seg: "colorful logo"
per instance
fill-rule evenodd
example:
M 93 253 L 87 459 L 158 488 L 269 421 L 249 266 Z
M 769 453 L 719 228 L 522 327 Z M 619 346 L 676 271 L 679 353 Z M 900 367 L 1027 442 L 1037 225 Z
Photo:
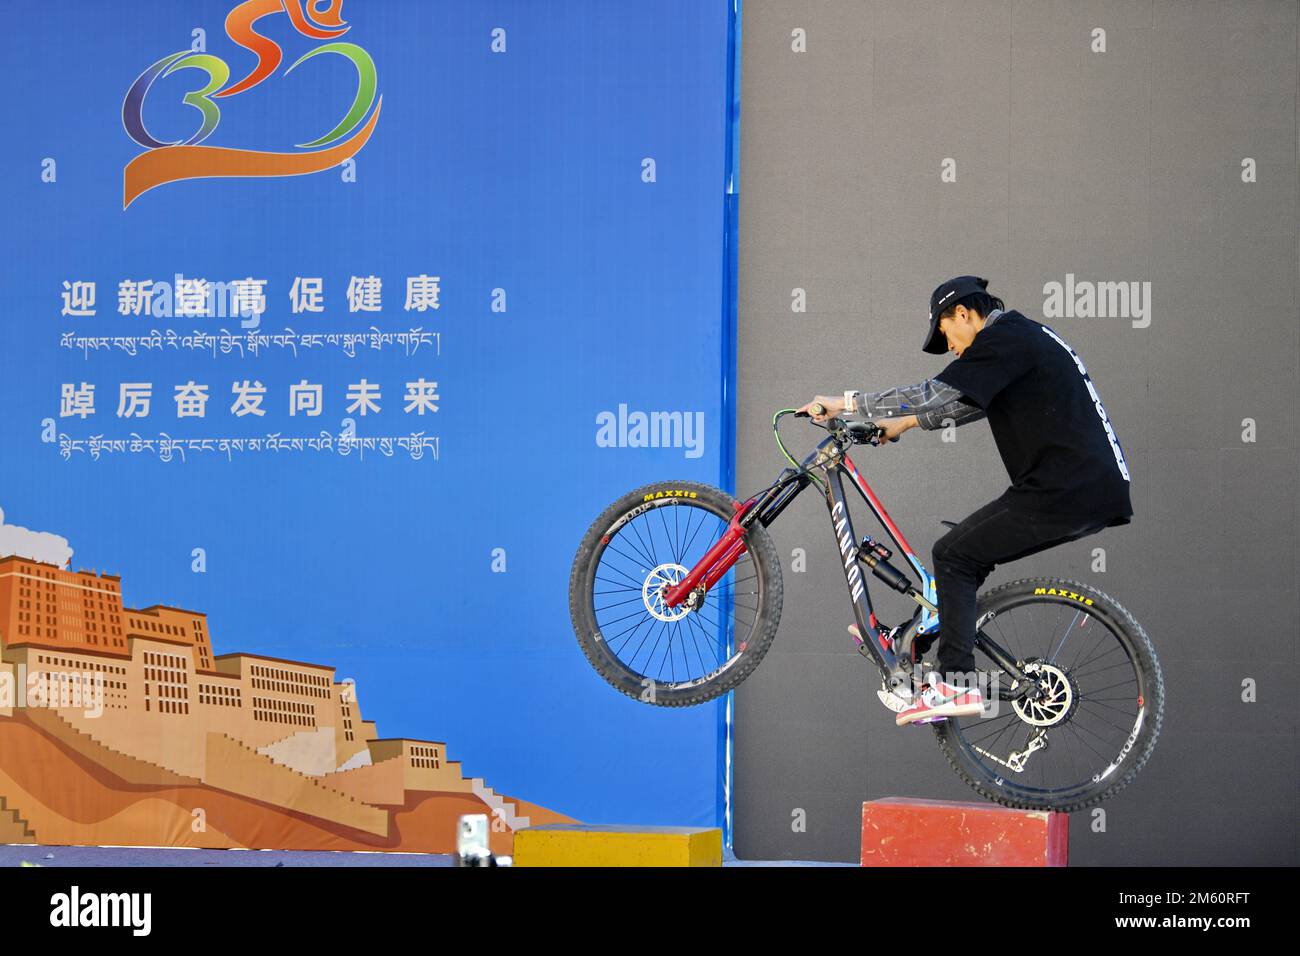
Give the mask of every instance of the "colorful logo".
M 122 106 L 122 123 L 128 135 L 147 150 L 130 161 L 124 169 L 124 210 L 142 193 L 166 183 L 187 179 L 215 177 L 268 177 L 301 175 L 322 171 L 344 162 L 363 147 L 375 129 L 383 98 L 377 95 L 377 73 L 371 56 L 355 43 L 336 41 L 351 28 L 341 18 L 342 0 L 246 0 L 231 10 L 225 21 L 226 33 L 235 44 L 257 55 L 257 63 L 246 77 L 227 87 L 231 69 L 223 60 L 206 52 L 182 51 L 162 58 L 143 72 L 129 88 Z M 295 147 L 306 152 L 269 152 L 199 145 L 216 129 L 222 115 L 217 101 L 249 91 L 271 76 L 283 62 L 283 52 L 278 44 L 254 29 L 259 19 L 284 13 L 300 35 L 329 41 L 310 50 L 283 71 L 285 76 L 312 57 L 328 54 L 346 57 L 355 66 L 359 82 L 352 106 L 334 128 L 320 137 Z M 206 78 L 200 87 L 187 92 L 182 101 L 201 113 L 201 124 L 187 139 L 164 143 L 150 134 L 143 120 L 143 107 L 155 81 L 183 70 L 199 70 Z

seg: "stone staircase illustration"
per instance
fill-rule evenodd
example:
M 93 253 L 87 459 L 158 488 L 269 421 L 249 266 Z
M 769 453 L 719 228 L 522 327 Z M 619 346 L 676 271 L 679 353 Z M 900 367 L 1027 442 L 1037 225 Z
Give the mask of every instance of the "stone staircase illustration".
M 323 778 L 305 774 L 222 732 L 208 732 L 204 779 L 186 776 L 147 760 L 118 751 L 50 708 L 27 708 L 22 715 L 38 729 L 124 781 L 134 785 L 169 786 L 207 786 L 386 837 L 389 830 L 389 813 L 323 783 Z M 470 778 L 471 792 L 490 808 L 490 817 L 499 817 L 513 832 L 529 826 L 530 819 L 520 814 L 516 805 L 495 792 L 482 778 Z M 28 822 L 0 796 L 0 843 L 35 842 L 35 835 Z
M 333 730 L 326 727 L 308 731 L 298 730 L 290 733 L 267 744 L 252 748 L 276 763 L 303 774 L 320 780 L 335 768 L 331 766 L 318 772 L 313 772 L 275 756 L 281 749 L 295 741 L 302 743 L 305 738 L 315 738 L 319 740 L 322 734 L 327 734 L 330 761 L 324 760 L 319 752 L 313 756 L 319 764 L 331 763 L 334 752 Z
M 44 732 L 69 746 L 78 753 L 129 783 L 140 785 L 179 786 L 192 786 L 201 783 L 197 778 L 182 775 L 157 764 L 119 751 L 109 746 L 90 733 L 78 727 L 51 708 L 34 707 L 24 709 L 23 714 L 28 721 Z
M 207 737 L 208 748 L 204 783 L 213 787 L 382 836 L 388 835 L 389 819 L 387 813 L 274 760 L 223 732 L 208 732 Z
M 6 797 L 0 795 L 0 844 L 36 844 L 36 834 L 30 827 L 28 821 L 21 816 L 18 810 L 9 806 Z
M 487 787 L 483 778 L 471 778 L 472 792 L 491 808 L 493 812 L 491 816 L 500 817 L 513 832 L 529 826 L 530 822 L 528 817 L 518 815 L 516 805 L 498 795 L 491 787 Z

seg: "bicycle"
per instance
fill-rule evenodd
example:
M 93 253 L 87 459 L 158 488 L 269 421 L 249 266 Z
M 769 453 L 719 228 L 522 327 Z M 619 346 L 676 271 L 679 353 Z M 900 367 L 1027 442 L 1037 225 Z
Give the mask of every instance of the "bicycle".
M 576 637 L 587 659 L 607 683 L 636 700 L 659 706 L 697 705 L 733 690 L 759 666 L 778 630 L 783 594 L 780 560 L 767 529 L 804 489 L 816 482 L 825 497 L 856 620 L 849 628 L 859 653 L 878 667 L 882 682 L 878 695 L 891 709 L 900 710 L 919 660 L 915 639 L 936 634 L 939 620 L 934 580 L 847 454 L 852 445 L 880 446 L 884 431 L 877 424 L 832 418 L 820 427 L 829 433 L 800 464 L 785 447 L 778 424 L 795 409 L 781 409 L 771 422 L 778 447 L 790 463 L 770 485 L 743 501 L 709 485 L 683 481 L 658 482 L 637 488 L 612 503 L 590 526 L 577 551 L 570 575 L 570 610 Z M 1012 581 L 979 594 L 975 651 L 980 672 L 991 684 L 982 715 L 949 718 L 931 724 L 939 746 L 958 775 L 985 798 L 1008 807 L 1069 812 L 1093 806 L 1115 795 L 1132 781 L 1154 749 L 1163 716 L 1163 680 L 1153 647 L 1141 625 L 1116 600 L 1089 584 L 1051 576 Z M 844 488 L 846 476 L 905 560 L 905 572 L 891 562 L 893 550 L 869 536 L 856 538 Z M 865 572 L 917 605 L 908 620 L 889 628 L 876 617 Z

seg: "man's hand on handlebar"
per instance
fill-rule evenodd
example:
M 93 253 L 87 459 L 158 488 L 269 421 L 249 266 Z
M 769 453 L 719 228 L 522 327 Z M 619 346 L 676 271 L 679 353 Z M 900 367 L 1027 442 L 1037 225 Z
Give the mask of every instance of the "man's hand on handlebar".
M 842 396 L 826 396 L 818 395 L 811 401 L 796 410 L 796 414 L 803 414 L 811 416 L 812 420 L 820 424 L 824 424 L 831 419 L 842 416 L 845 410 L 845 404 Z M 820 405 L 821 409 L 816 414 L 812 408 L 816 405 Z
M 919 425 L 919 421 L 915 415 L 879 419 L 874 423 L 881 428 L 884 433 L 882 437 L 891 442 L 898 440 L 904 432 Z

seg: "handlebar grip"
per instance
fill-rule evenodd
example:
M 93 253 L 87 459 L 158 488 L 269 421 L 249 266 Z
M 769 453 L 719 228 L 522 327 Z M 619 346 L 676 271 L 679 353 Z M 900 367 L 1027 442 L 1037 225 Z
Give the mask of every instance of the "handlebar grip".
M 808 412 L 796 412 L 794 417 L 810 417 L 814 415 L 820 416 L 826 414 L 826 407 L 820 403 L 813 403 Z

